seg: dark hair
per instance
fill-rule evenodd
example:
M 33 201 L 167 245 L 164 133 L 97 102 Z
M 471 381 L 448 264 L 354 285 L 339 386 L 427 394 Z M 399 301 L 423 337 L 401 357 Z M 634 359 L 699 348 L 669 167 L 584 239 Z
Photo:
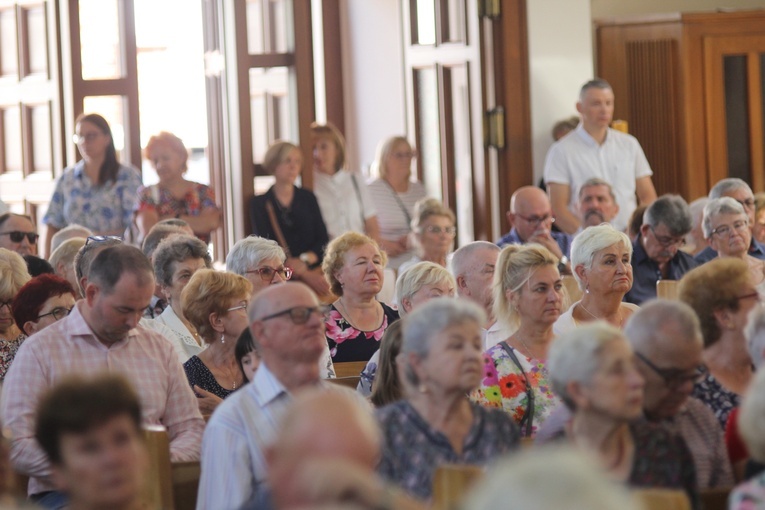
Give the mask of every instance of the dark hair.
M 259 355 L 257 347 L 253 339 L 251 332 L 249 328 L 245 328 L 245 329 L 238 338 L 235 348 L 235 356 L 240 369 L 245 380 L 247 380 L 247 376 L 244 371 L 242 360 L 245 356 L 254 351 Z
M 81 294 L 84 298 L 85 290 L 82 286 L 81 281 L 83 277 L 89 277 L 91 263 L 98 253 L 102 250 L 112 246 L 122 245 L 122 241 L 116 238 L 107 238 L 102 241 L 86 243 L 80 249 L 75 256 L 73 263 L 74 265 L 78 288 Z
M 116 180 L 120 165 L 116 156 L 116 150 L 111 130 L 109 124 L 101 115 L 93 113 L 87 114 L 82 113 L 78 116 L 75 122 L 75 125 L 87 122 L 94 125 L 105 135 L 109 136 L 109 143 L 106 149 L 104 160 L 99 171 L 98 186 L 104 186 L 107 182 Z
M 21 331 L 24 332 L 23 325 L 30 321 L 36 321 L 45 302 L 52 297 L 58 296 L 69 293 L 76 297 L 75 291 L 71 284 L 66 280 L 56 275 L 48 274 L 43 274 L 33 278 L 20 289 L 14 298 L 11 309 L 14 320 Z
M 124 273 L 133 273 L 141 284 L 153 279 L 153 270 L 147 257 L 136 247 L 125 244 L 104 248 L 91 262 L 88 278 L 89 282 L 96 284 L 104 294 L 110 294 Z
M 593 88 L 598 89 L 608 89 L 613 90 L 610 84 L 605 80 L 597 77 L 585 83 L 581 88 L 579 97 L 581 102 L 583 100 L 584 96 L 588 90 Z
M 45 274 L 55 274 L 55 271 L 51 264 L 45 259 L 29 254 L 27 254 L 22 256 L 26 263 L 29 274 L 33 277 Z
M 398 374 L 396 359 L 400 352 L 402 341 L 402 328 L 403 320 L 396 320 L 386 330 L 380 343 L 380 356 L 370 399 L 373 405 L 379 408 L 399 400 L 403 397 L 403 392 Z
M 173 234 L 186 234 L 180 227 L 166 224 L 161 224 L 157 223 L 151 228 L 144 239 L 142 244 L 141 249 L 145 256 L 150 259 L 162 240 Z
M 87 379 L 77 376 L 71 376 L 62 380 L 44 395 L 37 406 L 35 433 L 35 437 L 45 453 L 54 465 L 62 465 L 62 459 L 60 445 L 62 436 L 66 434 L 82 434 L 104 424 L 114 418 L 128 415 L 140 438 L 141 408 L 138 395 L 125 378 L 117 375 L 102 374 Z
M 631 240 L 635 240 L 640 233 L 640 230 L 644 222 L 644 214 L 648 206 L 644 205 L 640 205 L 633 211 L 629 219 L 628 224 L 628 234 Z

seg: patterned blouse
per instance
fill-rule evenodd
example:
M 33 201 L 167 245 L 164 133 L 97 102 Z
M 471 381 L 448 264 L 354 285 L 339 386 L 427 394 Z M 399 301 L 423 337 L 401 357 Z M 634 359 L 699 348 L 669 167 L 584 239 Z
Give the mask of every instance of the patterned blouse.
M 189 383 L 192 387 L 196 385 L 204 390 L 214 394 L 223 400 L 236 390 L 229 390 L 222 387 L 217 381 L 211 372 L 198 356 L 192 356 L 183 366 L 185 372 Z
M 467 464 L 485 466 L 498 457 L 517 448 L 519 444 L 519 430 L 513 421 L 504 413 L 495 409 L 487 409 L 472 403 L 473 422 L 464 442 L 461 455 L 455 452 L 446 436 L 439 431 L 432 428 L 405 399 L 376 410 L 376 415 L 382 429 L 384 441 L 381 460 L 377 469 L 380 475 L 386 480 L 408 492 L 413 496 L 422 499 L 431 499 L 433 476 L 437 467 L 443 464 Z
M 486 407 L 501 408 L 511 416 L 519 426 L 529 405 L 529 397 L 523 372 L 527 375 L 534 394 L 534 410 L 531 434 L 532 438 L 544 421 L 561 402 L 552 390 L 545 362 L 528 357 L 511 347 L 521 365 L 522 370 L 516 365 L 500 343 L 484 353 L 484 376 L 479 387 L 470 394 L 471 400 Z M 521 433 L 526 435 L 525 426 Z
M 27 338 L 23 333 L 13 340 L 0 340 L 0 383 L 4 378 L 22 342 Z
M 154 210 L 160 218 L 184 216 L 197 216 L 207 209 L 217 209 L 213 190 L 204 184 L 192 183 L 194 188 L 181 199 L 176 199 L 168 190 L 157 185 L 152 185 L 139 188 L 138 193 L 138 202 L 135 207 L 137 212 L 149 210 Z M 200 239 L 207 243 L 210 238 L 209 234 L 199 235 Z
M 728 510 L 762 510 L 765 506 L 765 473 L 762 473 L 738 486 L 730 493 Z
M 122 235 L 131 224 L 138 189 L 142 185 L 140 172 L 132 167 L 120 165 L 116 178 L 102 186 L 95 186 L 84 172 L 84 162 L 80 161 L 73 167 L 69 168 L 59 177 L 47 211 L 43 219 L 43 223 L 61 229 L 72 223 L 83 225 L 98 235 Z
M 739 395 L 724 388 L 710 373 L 702 380 L 696 384 L 693 390 L 692 396 L 697 398 L 705 404 L 713 411 L 723 430 L 725 430 L 729 414 L 735 408 L 739 406 L 740 400 Z
M 382 336 L 389 325 L 399 319 L 398 312 L 385 304 L 380 302 L 383 310 L 383 317 L 381 325 L 373 331 L 361 331 L 353 328 L 333 304 L 325 322 L 326 328 L 326 336 L 330 350 L 333 363 L 359 361 L 369 361 L 373 354 L 378 350 Z

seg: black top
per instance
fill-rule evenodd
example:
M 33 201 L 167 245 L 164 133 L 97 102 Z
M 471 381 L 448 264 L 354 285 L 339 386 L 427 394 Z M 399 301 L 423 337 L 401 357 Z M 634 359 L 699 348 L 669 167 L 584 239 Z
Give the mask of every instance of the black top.
M 189 383 L 192 387 L 195 385 L 223 399 L 224 399 L 236 390 L 229 390 L 220 386 L 213 375 L 199 357 L 195 355 L 190 358 L 183 365 Z
M 657 282 L 662 279 L 658 264 L 648 256 L 642 244 L 642 239 L 640 235 L 633 243 L 632 265 L 633 271 L 633 284 L 631 290 L 624 296 L 624 301 L 639 305 L 646 301 L 657 297 Z M 700 264 L 689 254 L 677 249 L 676 255 L 669 261 L 669 271 L 668 280 L 680 280 L 688 272 Z
M 271 202 L 280 228 L 287 243 L 292 256 L 297 257 L 302 253 L 310 251 L 316 253 L 321 262 L 324 255 L 324 250 L 329 240 L 328 234 L 315 196 L 311 191 L 294 187 L 294 197 L 289 208 L 283 207 L 277 200 L 271 187 L 265 194 L 253 197 L 249 202 L 250 216 L 253 233 L 261 237 L 279 241 L 272 227 L 266 208 L 266 201 Z
M 389 325 L 399 319 L 398 311 L 391 308 L 384 303 L 380 303 L 383 311 L 382 323 L 374 331 L 361 331 L 354 328 L 333 304 L 328 315 L 325 320 L 325 332 L 333 363 L 344 362 L 369 361 L 379 347 L 380 341 Z

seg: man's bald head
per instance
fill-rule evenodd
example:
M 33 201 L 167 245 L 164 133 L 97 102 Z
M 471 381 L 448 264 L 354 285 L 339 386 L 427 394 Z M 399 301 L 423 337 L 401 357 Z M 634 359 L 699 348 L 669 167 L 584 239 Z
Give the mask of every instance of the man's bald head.
M 539 188 L 532 186 L 525 186 L 516 190 L 511 197 L 510 208 L 507 214 L 508 223 L 513 227 L 521 240 L 525 243 L 539 231 L 549 232 L 553 221 L 551 204 L 545 192 Z
M 309 298 L 314 302 L 313 306 L 318 305 L 318 301 L 312 290 L 305 283 L 289 281 L 281 285 L 274 285 L 266 287 L 255 295 L 248 312 L 249 321 L 251 324 L 257 320 L 277 312 L 290 308 L 296 297 Z
M 510 204 L 510 212 L 514 214 L 524 214 L 523 208 L 524 209 L 534 205 L 545 205 L 550 208 L 549 198 L 543 190 L 534 186 L 524 186 L 519 188 L 512 194 Z

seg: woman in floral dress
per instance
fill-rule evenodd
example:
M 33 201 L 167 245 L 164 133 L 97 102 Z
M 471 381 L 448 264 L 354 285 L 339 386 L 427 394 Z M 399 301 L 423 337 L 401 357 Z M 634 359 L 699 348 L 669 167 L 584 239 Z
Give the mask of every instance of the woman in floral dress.
M 0 248 L 0 382 L 2 382 L 21 344 L 26 336 L 15 323 L 12 313 L 12 302 L 22 286 L 32 279 L 28 273 L 26 264 L 20 255 L 4 248 Z

